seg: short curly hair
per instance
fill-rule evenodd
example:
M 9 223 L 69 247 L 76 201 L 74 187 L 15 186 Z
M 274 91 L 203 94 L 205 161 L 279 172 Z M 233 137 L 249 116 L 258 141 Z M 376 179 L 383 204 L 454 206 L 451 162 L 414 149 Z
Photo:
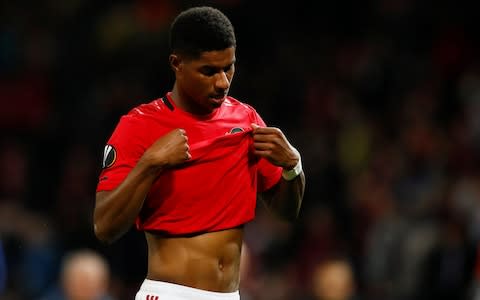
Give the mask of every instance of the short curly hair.
M 169 44 L 171 52 L 180 54 L 195 58 L 199 57 L 202 52 L 208 51 L 223 50 L 232 47 L 236 47 L 236 40 L 233 26 L 227 16 L 219 10 L 215 8 L 207 6 L 199 6 L 190 8 L 180 13 L 174 20 L 170 28 Z

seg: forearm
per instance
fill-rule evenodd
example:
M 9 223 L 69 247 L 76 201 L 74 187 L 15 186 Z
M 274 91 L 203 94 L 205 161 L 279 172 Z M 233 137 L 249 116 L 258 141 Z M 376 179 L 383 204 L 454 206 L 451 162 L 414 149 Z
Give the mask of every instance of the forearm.
M 305 187 L 305 176 L 302 170 L 302 172 L 292 180 L 288 181 L 283 178 L 270 190 L 262 194 L 261 196 L 265 204 L 270 211 L 284 219 L 291 221 L 296 219 L 299 214 L 304 193 Z
M 123 182 L 114 190 L 110 192 L 98 192 L 96 196 L 96 204 L 94 212 L 94 230 L 97 237 L 104 242 L 113 242 L 126 232 L 127 232 L 134 222 L 143 205 L 144 200 L 151 186 L 156 178 L 158 173 L 151 170 L 144 164 L 139 163 L 129 174 Z

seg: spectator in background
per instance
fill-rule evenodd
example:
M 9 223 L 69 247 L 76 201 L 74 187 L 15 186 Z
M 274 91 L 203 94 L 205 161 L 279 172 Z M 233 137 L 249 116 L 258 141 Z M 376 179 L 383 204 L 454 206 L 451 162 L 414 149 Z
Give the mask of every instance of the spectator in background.
M 69 253 L 64 256 L 61 267 L 60 278 L 57 286 L 51 289 L 45 296 L 40 299 L 44 300 L 113 300 L 109 294 L 110 272 L 107 261 L 95 251 L 88 249 L 80 249 Z
M 341 259 L 330 259 L 316 265 L 312 278 L 313 288 L 312 286 L 313 299 L 318 300 L 351 300 L 356 299 L 355 296 L 356 287 L 352 267 L 348 261 Z

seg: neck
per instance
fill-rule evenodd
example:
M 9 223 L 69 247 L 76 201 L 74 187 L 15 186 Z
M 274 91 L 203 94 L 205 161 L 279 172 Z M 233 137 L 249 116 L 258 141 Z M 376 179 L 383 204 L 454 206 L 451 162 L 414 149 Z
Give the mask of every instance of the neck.
M 175 83 L 171 92 L 171 96 L 173 103 L 174 101 L 175 106 L 179 107 L 180 109 L 185 110 L 184 106 L 183 105 L 183 101 L 181 101 L 181 97 L 179 92 L 178 89 L 177 84 Z
M 178 87 L 176 83 L 175 83 L 172 90 L 171 94 L 171 98 L 175 105 L 175 106 L 184 111 L 191 114 L 199 116 L 206 116 L 212 113 L 212 111 L 205 111 L 201 106 L 197 105 L 195 101 L 189 99 L 189 96 L 182 92 Z

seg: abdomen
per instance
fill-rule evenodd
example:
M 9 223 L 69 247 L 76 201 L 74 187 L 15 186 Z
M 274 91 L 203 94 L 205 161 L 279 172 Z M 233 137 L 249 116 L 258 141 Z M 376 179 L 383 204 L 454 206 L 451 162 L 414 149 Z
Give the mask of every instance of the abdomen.
M 150 232 L 146 232 L 148 247 L 148 279 L 164 281 L 216 292 L 232 292 L 238 290 L 239 284 L 239 271 L 241 251 L 243 236 L 243 227 L 207 233 L 190 236 L 170 237 Z

